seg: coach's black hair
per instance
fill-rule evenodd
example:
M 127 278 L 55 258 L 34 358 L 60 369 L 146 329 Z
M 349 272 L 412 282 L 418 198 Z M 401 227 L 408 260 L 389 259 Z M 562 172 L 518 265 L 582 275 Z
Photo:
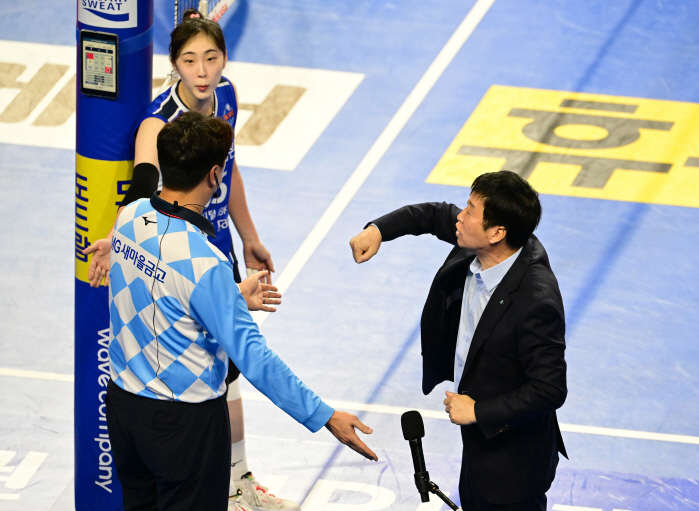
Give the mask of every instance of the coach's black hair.
M 205 116 L 194 111 L 184 113 L 174 121 L 166 124 L 159 133 L 157 139 L 158 159 L 164 187 L 173 191 L 188 192 L 195 188 L 215 165 L 223 166 L 225 162 L 233 140 L 233 129 L 227 122 L 219 118 Z
M 226 45 L 224 36 L 220 26 L 215 22 L 204 17 L 198 10 L 190 8 L 186 10 L 183 15 L 182 20 L 171 33 L 170 38 L 169 54 L 171 62 L 175 62 L 179 56 L 185 44 L 194 37 L 201 33 L 206 34 L 225 55 L 226 51 Z
M 505 240 L 508 246 L 515 249 L 522 247 L 538 225 L 541 217 L 542 210 L 538 195 L 528 182 L 513 172 L 504 170 L 497 172 L 482 174 L 475 179 L 472 185 L 472 193 L 478 195 L 484 202 L 483 220 L 482 225 L 484 230 L 494 226 L 503 226 L 506 230 Z

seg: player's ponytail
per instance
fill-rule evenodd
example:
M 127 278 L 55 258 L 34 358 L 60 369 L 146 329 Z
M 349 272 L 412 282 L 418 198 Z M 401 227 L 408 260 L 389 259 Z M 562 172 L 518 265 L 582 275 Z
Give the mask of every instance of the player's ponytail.
M 226 50 L 225 39 L 222 31 L 218 23 L 208 19 L 201 14 L 197 9 L 189 8 L 183 14 L 181 23 L 171 32 L 171 39 L 169 49 L 170 59 L 173 63 L 177 60 L 182 49 L 187 42 L 194 37 L 202 33 L 209 37 L 214 44 L 225 54 Z

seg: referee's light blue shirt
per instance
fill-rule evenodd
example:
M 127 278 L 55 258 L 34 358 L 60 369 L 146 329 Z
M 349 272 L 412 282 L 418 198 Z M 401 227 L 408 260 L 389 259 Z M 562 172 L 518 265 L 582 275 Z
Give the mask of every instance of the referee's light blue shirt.
M 464 367 L 475 330 L 484 310 L 494 291 L 513 264 L 523 249 L 521 247 L 517 252 L 502 262 L 486 270 L 481 270 L 481 264 L 477 257 L 471 262 L 465 281 L 461 315 L 460 319 L 454 365 L 454 392 L 458 393 L 458 389 L 463 373 Z

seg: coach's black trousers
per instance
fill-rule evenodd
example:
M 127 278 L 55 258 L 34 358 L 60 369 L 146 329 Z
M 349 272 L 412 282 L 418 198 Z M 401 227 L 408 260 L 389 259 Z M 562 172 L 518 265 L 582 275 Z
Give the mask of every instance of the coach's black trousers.
M 473 487 L 466 467 L 462 464 L 462 470 L 460 479 L 459 490 L 462 511 L 546 511 L 547 507 L 547 499 L 545 494 L 521 502 L 506 504 L 493 504 L 485 500 Z
M 118 478 L 122 486 L 124 511 L 158 510 L 187 511 L 202 510 L 223 511 L 227 509 L 229 485 L 231 448 L 229 418 L 225 396 L 198 404 L 156 400 L 139 396 L 125 391 L 111 381 L 108 386 L 106 412 L 108 429 Z

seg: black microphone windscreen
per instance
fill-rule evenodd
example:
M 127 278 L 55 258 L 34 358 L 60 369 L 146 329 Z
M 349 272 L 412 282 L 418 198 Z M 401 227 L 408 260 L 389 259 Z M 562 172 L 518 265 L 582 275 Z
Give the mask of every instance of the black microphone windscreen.
M 412 410 L 402 414 L 401 419 L 402 432 L 405 440 L 416 440 L 425 436 L 423 419 L 421 415 L 417 410 Z

